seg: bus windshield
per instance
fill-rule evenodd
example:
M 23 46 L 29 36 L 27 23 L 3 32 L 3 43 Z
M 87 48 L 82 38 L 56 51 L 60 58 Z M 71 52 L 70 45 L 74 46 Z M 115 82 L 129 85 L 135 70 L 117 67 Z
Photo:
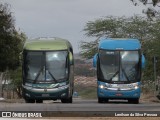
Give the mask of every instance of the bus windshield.
M 138 81 L 139 79 L 140 67 L 139 62 L 140 64 L 139 53 L 138 51 L 112 51 L 100 50 L 99 55 L 100 63 L 99 61 L 100 67 L 99 66 L 100 72 L 100 78 L 103 78 L 103 80 L 112 82 L 117 81 L 127 81 L 129 82 L 134 81 Z
M 68 66 L 67 61 L 68 61 L 67 57 L 68 53 L 67 51 L 59 51 L 45 52 L 37 51 L 39 52 L 27 51 L 24 58 L 25 58 L 24 68 L 25 74 L 25 76 L 26 80 L 30 80 L 36 82 L 58 82 L 66 80 L 68 75 Z

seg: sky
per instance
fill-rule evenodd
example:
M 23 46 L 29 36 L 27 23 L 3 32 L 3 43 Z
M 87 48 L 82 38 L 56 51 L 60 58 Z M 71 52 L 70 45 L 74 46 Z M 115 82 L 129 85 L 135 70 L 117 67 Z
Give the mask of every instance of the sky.
M 3 4 L 4 2 L 9 3 L 11 6 L 11 10 L 12 14 L 15 18 L 15 23 L 16 29 L 19 29 L 26 34 L 29 39 L 33 38 L 42 37 L 57 37 L 66 39 L 70 41 L 73 47 L 74 53 L 78 53 L 82 50 L 79 48 L 81 41 L 88 41 L 95 40 L 95 38 L 90 38 L 86 36 L 85 37 L 85 32 L 83 30 L 85 26 L 88 21 L 93 21 L 97 19 L 102 18 L 106 16 L 113 16 L 118 17 L 125 16 L 129 17 L 135 15 L 135 14 L 142 15 L 142 11 L 144 8 L 144 6 L 140 4 L 138 6 L 134 6 L 132 2 L 129 0 L 1 0 Z

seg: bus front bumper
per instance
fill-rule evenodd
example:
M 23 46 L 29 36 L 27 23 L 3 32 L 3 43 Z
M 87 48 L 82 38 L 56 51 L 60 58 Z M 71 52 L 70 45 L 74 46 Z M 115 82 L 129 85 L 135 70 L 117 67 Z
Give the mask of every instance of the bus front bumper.
M 136 98 L 140 98 L 140 88 L 133 90 L 110 90 L 98 88 L 98 89 L 97 93 L 99 98 L 115 99 L 125 99 Z
M 43 89 L 35 88 L 29 88 L 23 87 L 23 97 L 26 99 L 32 99 L 47 100 L 55 100 L 64 98 L 68 98 L 69 96 L 69 86 L 65 87 L 63 87 L 48 89 L 47 88 Z

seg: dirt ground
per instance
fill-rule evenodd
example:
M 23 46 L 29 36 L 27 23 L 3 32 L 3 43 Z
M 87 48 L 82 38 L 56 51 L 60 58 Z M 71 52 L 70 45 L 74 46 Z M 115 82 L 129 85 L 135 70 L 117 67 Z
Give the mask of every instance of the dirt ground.
M 144 103 L 147 103 L 145 102 L 150 103 L 160 103 L 160 101 L 155 95 L 151 93 L 145 94 L 142 93 L 141 96 L 140 101 Z

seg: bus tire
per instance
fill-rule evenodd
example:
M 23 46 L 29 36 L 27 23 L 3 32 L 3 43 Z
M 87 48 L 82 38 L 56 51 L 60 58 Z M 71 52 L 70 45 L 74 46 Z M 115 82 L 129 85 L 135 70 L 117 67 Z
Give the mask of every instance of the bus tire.
M 71 97 L 63 99 L 61 99 L 61 102 L 64 103 L 72 103 L 73 102 L 72 97 L 71 95 Z
M 104 103 L 105 100 L 103 98 L 99 98 L 98 96 L 98 103 Z
M 25 99 L 25 102 L 28 103 L 35 103 L 35 100 L 33 99 Z
M 135 99 L 133 101 L 134 104 L 139 104 L 139 98 Z
M 105 100 L 105 103 L 108 103 L 109 101 L 109 99 L 107 97 Z
M 139 98 L 135 98 L 137 99 L 128 99 L 128 102 L 131 103 L 135 104 L 139 104 Z
M 43 103 L 43 100 L 36 100 L 36 103 Z

